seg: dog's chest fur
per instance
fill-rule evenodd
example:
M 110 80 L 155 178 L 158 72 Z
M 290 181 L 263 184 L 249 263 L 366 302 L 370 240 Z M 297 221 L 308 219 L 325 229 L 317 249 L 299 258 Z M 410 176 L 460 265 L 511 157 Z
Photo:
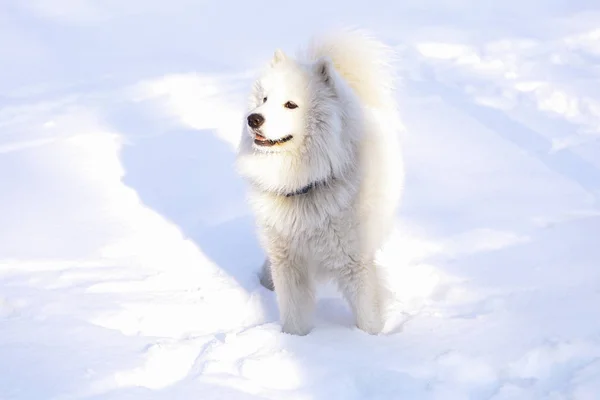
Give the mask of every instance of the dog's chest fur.
M 301 195 L 287 197 L 264 193 L 257 193 L 252 204 L 256 213 L 262 243 L 270 258 L 279 258 L 294 259 L 300 262 L 324 267 L 328 269 L 335 269 L 360 255 L 360 228 L 357 213 L 357 188 L 338 182 L 327 187 L 316 189 Z

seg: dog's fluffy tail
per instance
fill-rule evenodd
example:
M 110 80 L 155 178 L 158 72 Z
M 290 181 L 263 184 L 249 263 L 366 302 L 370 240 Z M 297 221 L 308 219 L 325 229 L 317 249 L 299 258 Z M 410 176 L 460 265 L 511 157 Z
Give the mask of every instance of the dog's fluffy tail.
M 404 177 L 399 133 L 404 131 L 394 97 L 395 79 L 393 67 L 394 53 L 391 48 L 375 39 L 367 32 L 360 30 L 342 30 L 312 40 L 305 55 L 308 62 L 319 63 L 324 58 L 329 60 L 336 72 L 350 87 L 362 105 L 370 109 L 365 115 L 369 125 L 362 139 L 360 150 L 363 175 L 361 189 L 361 215 L 369 215 L 368 219 L 364 224 L 365 233 L 362 245 L 368 252 L 377 249 L 388 235 L 393 227 L 393 217 L 401 195 Z
M 314 38 L 310 43 L 305 54 L 309 61 L 315 61 L 325 57 L 330 59 L 339 75 L 348 83 L 365 105 L 376 108 L 389 108 L 393 103 L 393 92 L 395 88 L 395 78 L 392 65 L 394 54 L 392 49 L 374 38 L 368 32 L 361 30 L 342 30 Z

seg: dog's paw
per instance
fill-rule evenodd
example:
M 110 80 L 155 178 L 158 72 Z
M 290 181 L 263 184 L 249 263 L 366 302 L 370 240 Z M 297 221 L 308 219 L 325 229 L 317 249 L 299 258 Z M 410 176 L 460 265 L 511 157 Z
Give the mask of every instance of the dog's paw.
M 308 325 L 299 326 L 290 324 L 283 324 L 282 327 L 282 332 L 285 333 L 298 336 L 305 336 L 311 332 L 312 330 L 312 326 Z
M 275 288 L 270 274 L 266 275 L 266 274 L 261 273 L 259 277 L 261 285 L 267 289 L 274 292 Z
M 357 321 L 357 327 L 361 330 L 371 335 L 379 335 L 383 330 L 384 324 L 381 319 L 373 319 L 366 321 Z
M 275 290 L 272 274 L 270 267 L 270 263 L 268 259 L 265 261 L 259 274 L 259 279 L 262 286 L 271 291 Z

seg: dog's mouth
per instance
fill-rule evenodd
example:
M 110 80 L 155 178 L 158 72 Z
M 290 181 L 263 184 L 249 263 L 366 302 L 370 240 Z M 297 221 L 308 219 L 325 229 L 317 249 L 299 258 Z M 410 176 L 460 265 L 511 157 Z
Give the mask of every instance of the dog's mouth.
M 268 139 L 263 136 L 260 133 L 256 132 L 254 134 L 254 143 L 259 146 L 269 147 L 287 142 L 293 138 L 293 136 L 291 135 L 286 136 L 276 140 Z

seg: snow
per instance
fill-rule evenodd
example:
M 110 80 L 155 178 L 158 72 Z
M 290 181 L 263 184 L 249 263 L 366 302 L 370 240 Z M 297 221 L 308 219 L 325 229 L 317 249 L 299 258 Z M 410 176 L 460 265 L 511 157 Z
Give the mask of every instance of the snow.
M 68 0 L 28 0 L 0 4 L 0 364 L 0 399 L 394 399 L 591 400 L 600 397 L 600 48 L 599 44 L 600 8 L 595 0 L 481 2 L 476 0 L 381 2 L 255 2 Z M 331 288 L 321 290 L 314 329 L 306 338 L 281 334 L 274 294 L 259 286 L 257 275 L 263 260 L 242 183 L 232 165 L 248 88 L 257 69 L 279 46 L 291 52 L 317 30 L 343 25 L 367 27 L 399 51 L 397 70 L 403 82 L 397 96 L 405 126 L 406 192 L 394 235 L 379 257 L 396 298 L 383 336 L 369 336 L 354 327 L 349 308 Z

